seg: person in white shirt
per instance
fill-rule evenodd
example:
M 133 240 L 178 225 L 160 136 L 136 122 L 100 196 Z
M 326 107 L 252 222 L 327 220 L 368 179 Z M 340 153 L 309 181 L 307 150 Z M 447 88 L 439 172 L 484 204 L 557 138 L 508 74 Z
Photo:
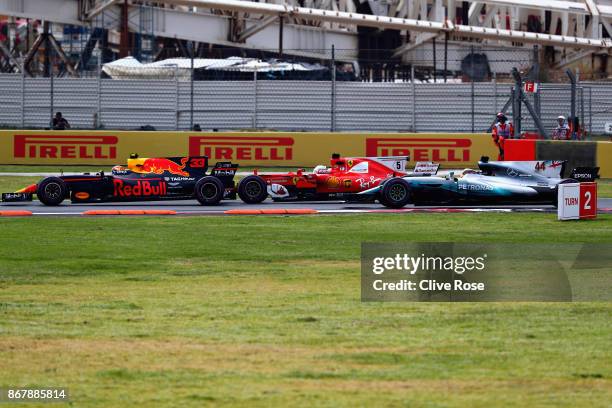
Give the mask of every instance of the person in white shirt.
M 561 115 L 557 118 L 558 122 L 558 126 L 553 130 L 552 137 L 553 140 L 571 140 L 571 135 L 569 125 L 568 125 L 564 116 Z

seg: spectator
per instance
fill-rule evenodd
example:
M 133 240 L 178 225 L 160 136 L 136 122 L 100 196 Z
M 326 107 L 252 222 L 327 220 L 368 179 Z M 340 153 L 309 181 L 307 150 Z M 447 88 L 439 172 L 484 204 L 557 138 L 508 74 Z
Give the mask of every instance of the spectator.
M 67 120 L 63 117 L 61 112 L 57 112 L 53 120 L 53 130 L 63 130 L 70 129 L 70 125 Z
M 561 115 L 557 118 L 558 126 L 553 130 L 552 137 L 553 140 L 570 140 L 571 138 L 570 126 L 566 122 L 566 118 Z
M 492 129 L 492 138 L 495 144 L 499 150 L 498 160 L 504 160 L 504 144 L 505 140 L 513 137 L 514 131 L 512 124 L 507 123 L 507 117 L 502 112 L 498 113 L 496 118 L 497 122 Z
M 574 140 L 582 140 L 583 138 L 583 130 L 581 126 L 580 127 L 580 122 L 579 117 L 574 117 L 572 121 L 569 124 L 571 139 Z
M 200 125 L 198 124 L 194 124 L 193 128 L 192 130 L 197 132 L 201 132 L 202 130 Z

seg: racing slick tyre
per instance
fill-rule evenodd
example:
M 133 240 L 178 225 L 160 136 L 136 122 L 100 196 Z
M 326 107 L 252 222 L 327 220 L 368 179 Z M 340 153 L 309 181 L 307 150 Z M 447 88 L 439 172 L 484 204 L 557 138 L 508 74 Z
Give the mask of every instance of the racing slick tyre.
M 255 175 L 251 175 L 244 178 L 239 182 L 238 187 L 238 195 L 242 201 L 248 204 L 255 204 L 260 203 L 266 199 L 268 195 L 266 182 L 260 177 Z
M 216 205 L 222 200 L 224 196 L 224 192 L 225 188 L 223 184 L 218 178 L 211 176 L 207 176 L 202 178 L 196 183 L 195 188 L 195 194 L 196 198 L 200 204 L 205 205 Z
M 379 200 L 380 202 L 387 207 L 394 208 L 401 208 L 410 202 L 410 186 L 404 179 L 397 177 L 389 180 L 383 185 Z
M 388 203 L 386 201 L 382 195 L 379 195 L 377 198 L 380 204 L 386 207 L 389 207 Z
M 37 196 L 40 202 L 48 206 L 56 206 L 62 203 L 68 194 L 68 189 L 66 183 L 61 178 L 55 177 L 48 177 L 38 184 L 37 191 Z
M 379 203 L 384 206 L 387 207 L 389 206 L 386 201 L 383 195 L 382 196 L 382 191 L 387 180 L 383 180 L 380 184 L 380 189 L 377 195 L 376 196 L 376 201 L 377 199 Z

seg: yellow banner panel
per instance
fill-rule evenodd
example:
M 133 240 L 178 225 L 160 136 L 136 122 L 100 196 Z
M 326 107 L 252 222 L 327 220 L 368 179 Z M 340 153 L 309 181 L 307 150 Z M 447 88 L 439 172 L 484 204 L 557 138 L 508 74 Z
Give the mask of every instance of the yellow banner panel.
M 54 131 L 9 130 L 0 132 L 0 164 L 110 165 L 123 163 L 131 153 L 137 153 L 142 157 L 184 156 L 208 155 L 211 162 L 230 160 L 244 166 L 312 166 L 327 162 L 332 153 L 339 153 L 345 156 L 373 156 L 406 155 L 410 157 L 411 162 L 430 161 L 441 163 L 444 168 L 453 168 L 474 166 L 481 156 L 497 157 L 497 151 L 488 134 L 478 134 L 338 133 L 260 132 L 160 132 L 126 131 Z
M 612 178 L 612 142 L 606 142 L 602 141 L 597 143 L 596 152 L 596 162 L 600 169 L 600 176 L 603 178 Z

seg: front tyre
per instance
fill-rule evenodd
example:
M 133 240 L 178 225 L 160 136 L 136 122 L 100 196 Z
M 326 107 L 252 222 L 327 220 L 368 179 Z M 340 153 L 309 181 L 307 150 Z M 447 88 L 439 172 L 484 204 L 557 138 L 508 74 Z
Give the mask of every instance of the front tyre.
M 381 205 L 388 207 L 390 207 L 389 206 L 383 195 L 380 192 L 377 197 L 377 199 Z
M 379 186 L 380 188 L 376 195 L 376 200 L 382 205 L 386 207 L 388 207 L 388 205 L 382 193 L 385 184 L 388 180 L 388 179 L 382 181 Z
M 38 184 L 37 191 L 37 196 L 40 202 L 49 206 L 56 206 L 62 203 L 68 194 L 68 189 L 66 183 L 61 178 L 55 177 L 47 177 Z
M 196 183 L 195 188 L 195 194 L 196 198 L 201 205 L 216 205 L 223 199 L 225 187 L 217 177 L 207 176 L 202 178 Z
M 389 180 L 383 186 L 379 200 L 384 206 L 391 208 L 401 208 L 410 202 L 410 186 L 404 179 L 397 177 Z
M 244 178 L 240 181 L 237 188 L 240 199 L 244 202 L 248 204 L 255 204 L 260 203 L 266 199 L 268 195 L 266 182 L 260 177 L 255 175 L 251 175 Z

